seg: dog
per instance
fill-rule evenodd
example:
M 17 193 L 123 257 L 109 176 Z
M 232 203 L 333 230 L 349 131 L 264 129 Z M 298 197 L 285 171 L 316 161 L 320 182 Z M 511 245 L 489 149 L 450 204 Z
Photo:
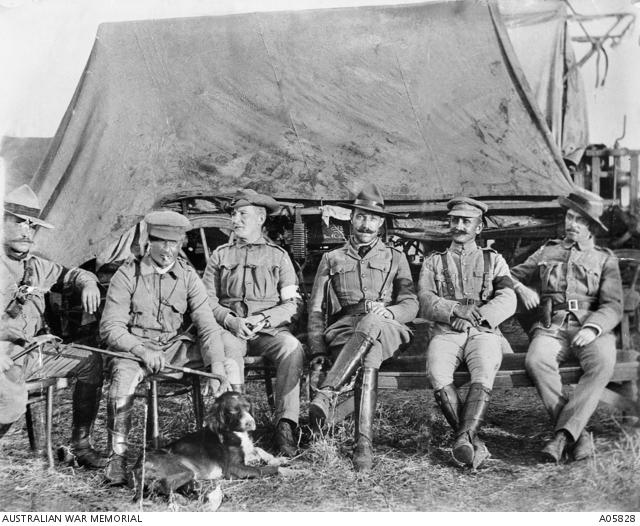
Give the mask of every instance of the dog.
M 176 491 L 187 493 L 193 491 L 196 481 L 222 479 L 242 479 L 257 478 L 279 474 L 279 467 L 287 463 L 287 459 L 274 456 L 254 445 L 249 433 L 256 428 L 255 420 L 251 414 L 251 404 L 245 396 L 237 392 L 226 392 L 216 399 L 207 418 L 205 427 L 173 442 L 161 449 L 148 452 L 144 457 L 140 457 L 133 470 L 133 484 L 136 491 L 136 498 L 140 497 L 140 492 L 167 495 Z M 263 461 L 267 466 L 254 466 L 247 463 Z M 142 479 L 144 464 L 144 490 Z

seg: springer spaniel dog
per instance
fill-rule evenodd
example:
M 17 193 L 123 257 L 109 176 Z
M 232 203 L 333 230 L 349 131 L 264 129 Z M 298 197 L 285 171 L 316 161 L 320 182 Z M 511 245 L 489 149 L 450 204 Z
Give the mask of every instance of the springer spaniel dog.
M 256 424 L 251 412 L 251 404 L 244 395 L 236 392 L 226 392 L 216 399 L 208 416 L 205 427 L 183 437 L 159 450 L 147 452 L 144 462 L 144 490 L 149 492 L 167 495 L 173 491 L 192 489 L 194 481 L 201 480 L 256 478 L 279 474 L 279 466 L 286 464 L 287 458 L 274 456 L 253 444 L 249 432 L 255 430 Z M 134 468 L 133 483 L 137 491 L 137 499 L 142 488 L 142 455 Z M 260 461 L 268 464 L 264 466 L 253 466 L 246 463 Z

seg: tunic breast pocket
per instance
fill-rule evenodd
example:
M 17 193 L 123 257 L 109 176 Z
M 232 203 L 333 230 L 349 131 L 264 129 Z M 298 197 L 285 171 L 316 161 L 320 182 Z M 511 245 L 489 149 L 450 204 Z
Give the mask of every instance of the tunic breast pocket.
M 389 281 L 393 282 L 390 275 L 390 261 L 374 261 L 369 261 L 369 266 L 371 274 L 371 285 L 375 292 L 380 294 L 378 295 L 382 297 L 391 295 L 385 293 L 390 287 Z M 384 285 L 385 291 L 381 290 Z
M 224 297 L 235 297 L 240 295 L 242 289 L 241 282 L 243 270 L 238 263 L 224 262 L 220 266 L 219 277 L 218 275 L 219 283 L 219 296 Z
M 186 299 L 179 298 L 174 300 L 169 300 L 164 303 L 165 308 L 162 310 L 165 314 L 165 321 L 169 330 L 178 331 L 182 326 L 184 319 L 184 315 L 187 309 L 187 304 Z
M 360 290 L 356 261 L 352 260 L 343 260 L 341 261 L 332 262 L 329 270 L 331 282 L 334 289 L 338 296 L 342 298 L 350 291 L 354 291 L 354 289 Z
M 256 298 L 271 298 L 278 297 L 279 295 L 278 287 L 280 274 L 280 269 L 279 265 L 268 262 L 263 263 L 265 264 L 251 266 L 253 275 L 254 283 L 253 282 L 254 293 Z
M 574 273 L 577 280 L 581 283 L 586 285 L 587 293 L 590 296 L 597 295 L 599 289 L 601 274 L 601 268 L 592 266 L 581 263 L 576 263 L 574 266 Z
M 563 275 L 563 271 L 564 263 L 560 261 L 543 261 L 538 264 L 540 279 L 543 291 L 559 291 L 561 278 Z
M 436 290 L 437 294 L 441 297 L 447 297 L 448 293 L 444 275 L 438 272 L 434 273 L 434 277 L 433 277 Z

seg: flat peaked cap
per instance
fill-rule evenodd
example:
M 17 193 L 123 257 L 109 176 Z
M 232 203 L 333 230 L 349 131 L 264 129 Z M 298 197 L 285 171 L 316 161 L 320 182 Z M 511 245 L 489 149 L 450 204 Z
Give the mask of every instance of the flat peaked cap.
M 275 213 L 280 210 L 281 206 L 274 198 L 265 194 L 261 194 L 252 189 L 242 189 L 235 194 L 229 204 L 229 208 L 236 209 L 245 206 L 250 206 L 250 205 L 263 207 L 267 209 L 269 213 Z
M 399 215 L 385 211 L 384 199 L 380 190 L 376 184 L 372 183 L 368 183 L 360 190 L 353 203 L 340 203 L 341 206 L 353 209 L 359 209 L 368 211 L 382 216 L 397 217 Z
M 604 211 L 604 201 L 599 195 L 590 191 L 580 188 L 576 188 L 567 197 L 558 197 L 558 202 L 564 209 L 571 209 L 578 213 L 586 219 L 603 229 L 605 233 L 609 229 L 599 220 Z
M 455 197 L 449 201 L 446 205 L 449 211 L 447 215 L 451 216 L 466 217 L 480 217 L 489 210 L 488 205 L 480 201 L 466 197 Z
M 27 184 L 23 184 L 5 196 L 4 205 L 5 212 L 18 217 L 29 221 L 37 225 L 50 229 L 55 228 L 51 224 L 44 221 L 39 218 L 41 211 L 41 206 L 38 197 L 34 192 Z
M 180 240 L 187 230 L 192 228 L 190 221 L 183 215 L 173 211 L 167 210 L 151 211 L 145 216 L 144 220 L 147 224 L 148 235 L 166 240 Z

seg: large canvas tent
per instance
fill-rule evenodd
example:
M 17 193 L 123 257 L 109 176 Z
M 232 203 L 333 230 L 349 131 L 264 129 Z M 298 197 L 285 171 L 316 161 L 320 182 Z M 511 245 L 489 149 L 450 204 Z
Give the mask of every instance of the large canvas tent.
M 349 198 L 366 180 L 378 183 L 388 200 L 411 202 L 439 200 L 461 193 L 482 197 L 511 196 L 549 198 L 567 192 L 571 184 L 559 153 L 528 89 L 496 9 L 483 3 L 453 2 L 438 4 L 335 9 L 103 24 L 99 29 L 94 47 L 76 92 L 45 161 L 31 183 L 45 204 L 45 219 L 64 228 L 37 241 L 45 253 L 64 264 L 78 264 L 91 258 L 168 194 L 199 191 L 219 195 L 249 186 L 286 200 L 340 201 Z

